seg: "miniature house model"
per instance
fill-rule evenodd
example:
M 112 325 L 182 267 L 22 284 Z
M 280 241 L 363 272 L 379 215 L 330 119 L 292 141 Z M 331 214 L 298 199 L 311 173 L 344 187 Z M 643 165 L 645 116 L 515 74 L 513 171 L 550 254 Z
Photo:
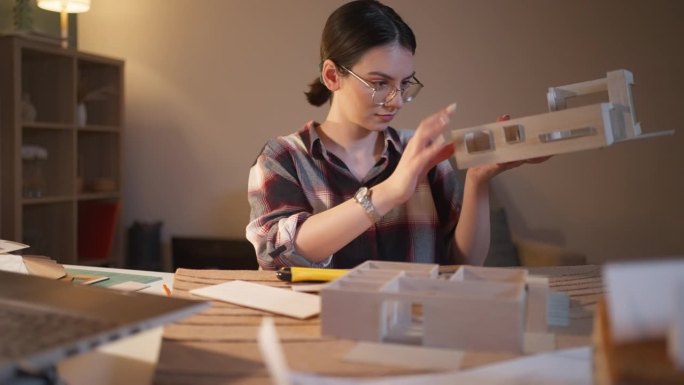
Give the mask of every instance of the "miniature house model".
M 546 331 L 546 295 L 548 291 L 548 281 L 533 279 L 529 285 L 527 271 L 522 269 L 492 268 L 463 266 L 447 280 L 438 276 L 438 265 L 394 262 L 367 261 L 331 283 L 321 290 L 322 309 L 321 318 L 323 335 L 367 341 L 399 343 L 448 348 L 487 351 L 507 351 L 519 353 L 523 351 L 523 335 L 526 330 Z
M 617 142 L 663 135 L 670 135 L 674 131 L 665 131 L 643 135 L 637 118 L 632 95 L 633 77 L 632 72 L 625 70 L 607 72 L 606 78 L 550 88 L 547 94 L 548 107 L 550 112 L 541 114 L 467 128 L 444 131 L 445 139 L 455 142 L 456 150 L 451 160 L 456 162 L 456 168 L 464 169 L 480 164 L 499 163 L 605 147 Z M 608 96 L 608 102 L 577 106 L 584 102 L 597 99 L 596 96 L 605 96 L 606 92 Z

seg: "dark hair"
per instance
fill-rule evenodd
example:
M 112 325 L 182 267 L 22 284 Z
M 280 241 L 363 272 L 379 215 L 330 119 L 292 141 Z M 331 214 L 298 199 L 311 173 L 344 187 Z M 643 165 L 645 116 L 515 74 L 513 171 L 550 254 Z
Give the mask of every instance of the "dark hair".
M 328 59 L 332 60 L 336 65 L 351 68 L 365 52 L 372 48 L 389 44 L 396 42 L 414 54 L 416 49 L 416 41 L 412 30 L 392 8 L 374 0 L 356 0 L 345 4 L 336 9 L 328 18 L 322 33 L 320 52 L 320 64 Z M 332 93 L 322 82 L 320 75 L 309 86 L 309 91 L 305 93 L 309 103 L 315 106 L 320 106 L 331 99 Z

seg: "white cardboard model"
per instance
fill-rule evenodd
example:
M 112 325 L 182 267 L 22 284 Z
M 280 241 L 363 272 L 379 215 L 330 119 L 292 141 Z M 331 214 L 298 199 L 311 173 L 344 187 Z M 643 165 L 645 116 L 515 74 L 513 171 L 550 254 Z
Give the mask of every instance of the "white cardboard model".
M 484 351 L 507 351 L 523 353 L 524 331 L 546 332 L 546 320 L 533 319 L 525 314 L 539 314 L 544 317 L 549 283 L 543 280 L 535 280 L 533 285 L 527 285 L 528 275 L 525 269 L 491 268 L 462 266 L 449 280 L 438 278 L 438 264 L 428 264 L 373 261 L 367 261 L 353 269 L 346 275 L 332 282 L 320 291 L 322 335 L 366 341 L 401 343 L 436 347 Z
M 546 113 L 466 128 L 445 131 L 446 140 L 455 142 L 456 149 L 452 160 L 458 168 L 463 169 L 482 164 L 499 163 L 605 147 L 617 142 L 673 134 L 673 130 L 644 134 L 637 119 L 632 95 L 633 75 L 629 70 L 615 70 L 607 73 L 606 78 L 549 88 L 547 99 L 550 112 Z M 607 92 L 609 102 L 592 104 L 576 107 L 568 108 L 568 100 L 577 97 Z

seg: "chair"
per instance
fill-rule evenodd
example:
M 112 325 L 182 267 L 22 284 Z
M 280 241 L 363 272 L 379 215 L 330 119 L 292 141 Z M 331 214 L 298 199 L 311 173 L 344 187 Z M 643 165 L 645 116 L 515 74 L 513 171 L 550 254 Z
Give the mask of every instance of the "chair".
M 172 236 L 171 241 L 172 253 L 172 263 L 174 271 L 179 268 L 204 269 L 249 270 L 254 270 L 258 269 L 258 265 L 254 248 L 252 244 L 245 239 L 235 239 L 212 237 L 200 237 Z
M 585 255 L 551 244 L 532 240 L 512 237 L 505 210 L 501 208 L 496 208 L 491 210 L 491 241 L 489 253 L 485 261 L 484 266 L 519 266 L 528 267 L 585 265 L 587 260 Z

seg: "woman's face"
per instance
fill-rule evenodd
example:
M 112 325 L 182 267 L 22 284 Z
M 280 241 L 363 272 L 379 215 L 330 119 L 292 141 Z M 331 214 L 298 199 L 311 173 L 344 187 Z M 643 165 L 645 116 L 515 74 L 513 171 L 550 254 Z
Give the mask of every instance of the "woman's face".
M 398 90 L 395 96 L 382 106 L 376 105 L 371 98 L 373 90 L 351 74 L 344 74 L 340 89 L 336 92 L 334 100 L 340 103 L 341 110 L 349 122 L 372 131 L 382 131 L 388 126 L 403 105 L 401 94 Z M 352 71 L 372 87 L 377 88 L 381 86 L 398 89 L 404 84 L 411 79 L 414 73 L 414 56 L 411 51 L 397 44 L 392 44 L 373 48 L 366 52 L 354 66 L 348 69 Z

